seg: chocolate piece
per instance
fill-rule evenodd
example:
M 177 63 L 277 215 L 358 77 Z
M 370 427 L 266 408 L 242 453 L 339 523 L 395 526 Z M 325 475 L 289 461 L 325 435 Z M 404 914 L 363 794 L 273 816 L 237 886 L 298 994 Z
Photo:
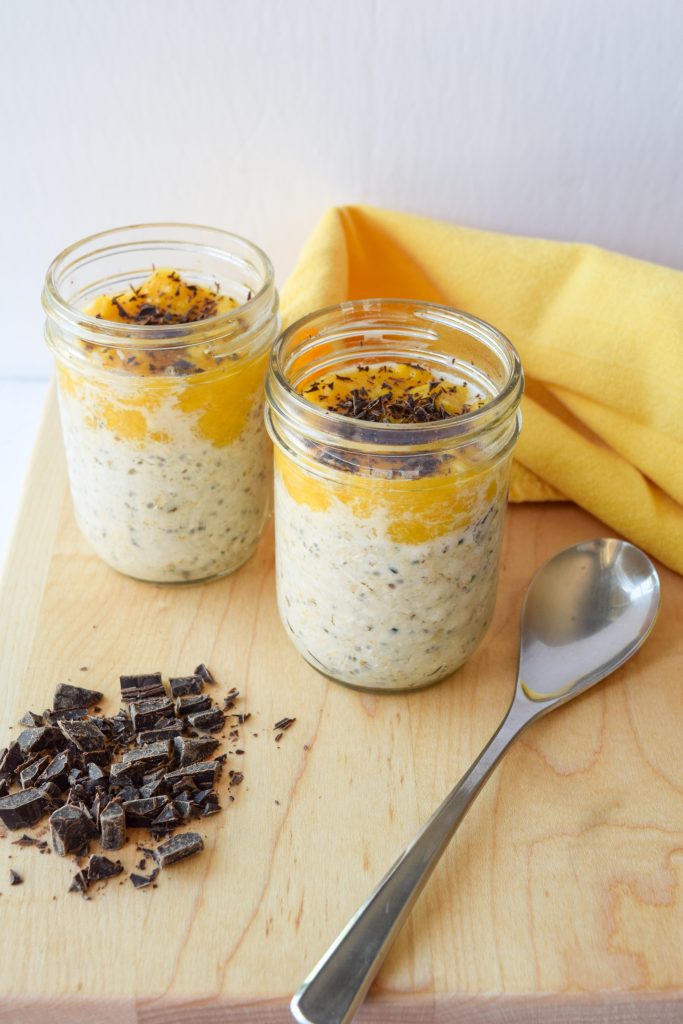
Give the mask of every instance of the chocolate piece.
M 175 702 L 176 715 L 186 716 L 208 710 L 212 708 L 212 698 L 207 694 L 190 694 L 179 697 Z
M 152 821 L 151 826 L 153 834 L 157 832 L 159 833 L 171 831 L 177 827 L 183 819 L 177 809 L 172 802 L 168 802 L 159 815 Z
M 172 745 L 170 740 L 162 740 L 151 744 L 147 744 L 123 753 L 122 763 L 141 771 L 149 770 L 170 764 Z
M 183 723 L 175 720 L 167 725 L 161 725 L 155 728 L 149 730 L 145 730 L 137 734 L 136 741 L 140 746 L 157 742 L 161 740 L 172 740 L 181 734 L 183 729 Z
M 19 724 L 34 728 L 41 727 L 45 724 L 43 717 L 40 715 L 31 711 L 27 711 L 19 720 Z
M 13 886 L 18 885 L 23 883 L 23 878 L 20 874 L 11 868 L 9 874 L 10 885 Z
M 120 710 L 117 714 L 108 719 L 110 733 L 112 740 L 122 744 L 128 743 L 132 738 L 135 731 L 129 714 L 124 710 Z
M 185 858 L 201 852 L 204 846 L 201 836 L 197 833 L 188 832 L 179 834 L 161 843 L 154 852 L 157 862 L 161 868 L 165 868 Z
M 103 693 L 69 684 L 63 683 L 57 686 L 53 701 L 53 707 L 54 711 L 59 711 L 75 709 L 87 708 L 97 704 L 103 699 Z
M 181 768 L 169 773 L 164 776 L 166 782 L 172 786 L 176 783 L 188 780 L 201 788 L 205 788 L 212 787 L 217 779 L 220 767 L 218 759 L 209 761 L 200 762 Z
M 173 704 L 169 698 L 162 696 L 139 701 L 130 705 L 131 718 L 133 726 L 135 732 L 140 732 L 154 727 L 162 717 L 173 715 Z
M 229 771 L 230 779 L 229 786 L 232 787 L 238 786 L 243 782 L 244 776 L 242 772 Z
M 119 799 L 125 803 L 128 801 L 140 799 L 140 791 L 136 786 L 128 785 L 119 790 L 117 795 Z
M 17 741 L 12 741 L 5 751 L 3 755 L 0 759 L 0 772 L 11 775 L 21 763 L 23 759 L 22 751 Z
M 135 873 L 131 873 L 129 876 L 130 880 L 136 889 L 145 887 L 153 883 L 158 876 L 159 872 L 159 868 L 155 868 L 150 875 L 147 876 Z
M 138 799 L 124 802 L 123 807 L 125 812 L 127 825 L 134 827 L 140 827 L 149 826 L 161 811 L 168 801 L 168 798 L 164 796 L 158 796 L 145 799 Z
M 204 681 L 210 684 L 214 684 L 215 680 L 211 673 L 204 663 L 202 663 L 196 667 L 194 671 L 194 675 L 197 676 Z
M 59 728 L 64 737 L 79 751 L 86 752 L 90 755 L 89 760 L 94 760 L 93 754 L 106 752 L 107 742 L 106 738 L 100 730 L 89 720 L 77 720 L 71 721 L 59 720 Z
M 208 737 L 199 737 L 193 738 L 179 737 L 174 740 L 174 745 L 179 767 L 185 767 L 202 761 L 206 758 L 210 756 L 219 745 L 219 740 Z
M 75 875 L 69 887 L 69 892 L 78 892 L 85 896 L 89 883 L 87 868 L 85 871 L 79 870 Z
M 180 796 L 172 802 L 179 816 L 182 820 L 186 820 L 192 816 L 192 809 L 191 802 L 184 796 Z
M 188 716 L 189 721 L 194 728 L 209 732 L 213 732 L 222 729 L 225 723 L 225 719 L 222 711 L 218 708 L 211 708 L 210 710 L 194 713 Z
M 101 843 L 102 849 L 117 850 L 124 846 L 126 838 L 126 817 L 122 804 L 118 802 L 111 802 L 100 814 L 99 825 L 101 832 Z
M 50 810 L 57 806 L 60 802 L 62 792 L 58 786 L 53 782 L 43 782 L 39 780 L 37 787 L 40 792 L 45 796 L 48 801 Z
M 149 673 L 151 674 L 127 675 L 120 676 L 121 700 L 130 703 L 146 699 L 166 696 L 162 681 L 161 673 Z
M 114 862 L 107 857 L 102 855 L 92 855 L 89 860 L 87 870 L 87 874 L 88 882 L 91 883 L 117 876 L 123 872 L 123 866 L 120 861 Z
M 111 766 L 109 779 L 112 786 L 124 786 L 130 784 L 135 770 L 135 766 L 128 763 L 118 762 Z
M 20 771 L 19 780 L 22 789 L 27 789 L 32 787 L 36 780 L 43 770 L 50 763 L 50 756 L 44 755 L 36 758 L 31 764 Z
M 273 725 L 273 730 L 279 730 L 283 732 L 287 730 L 296 722 L 295 718 L 284 717 Z
M 88 718 L 88 713 L 86 708 L 74 708 L 54 711 L 49 709 L 44 712 L 44 718 L 47 723 L 58 726 L 60 721 L 76 721 Z
M 86 771 L 89 780 L 96 782 L 104 779 L 105 777 L 104 773 L 101 767 L 94 762 L 88 762 L 86 765 Z
M 34 788 L 29 789 L 0 798 L 0 820 L 11 830 L 30 827 L 42 819 L 48 810 L 48 803 L 45 795 L 38 790 Z
M 59 790 L 65 790 L 68 785 L 68 775 L 71 764 L 71 755 L 69 751 L 65 751 L 54 756 L 42 773 L 38 781 L 42 785 L 48 783 L 52 783 L 57 786 Z
M 203 688 L 203 680 L 197 675 L 191 676 L 170 678 L 169 683 L 171 695 L 174 699 L 184 695 L 192 694 L 196 695 L 201 693 Z
M 161 795 L 167 795 L 167 785 L 165 781 L 162 777 L 140 787 L 139 794 L 141 798 L 149 798 Z
M 55 739 L 55 735 L 52 727 L 45 727 L 28 728 L 23 730 L 17 738 L 17 743 L 23 757 L 36 752 L 54 747 Z
M 69 804 L 60 807 L 51 814 L 49 821 L 53 849 L 58 855 L 62 856 L 78 851 L 87 846 L 90 838 L 98 833 L 89 814 L 83 807 Z
M 22 847 L 36 846 L 42 850 L 47 847 L 47 843 L 43 840 L 38 839 L 27 834 L 23 834 L 19 839 L 12 841 L 12 845 L 16 845 Z
M 9 792 L 9 781 L 5 778 L 0 778 L 0 798 L 6 796 Z

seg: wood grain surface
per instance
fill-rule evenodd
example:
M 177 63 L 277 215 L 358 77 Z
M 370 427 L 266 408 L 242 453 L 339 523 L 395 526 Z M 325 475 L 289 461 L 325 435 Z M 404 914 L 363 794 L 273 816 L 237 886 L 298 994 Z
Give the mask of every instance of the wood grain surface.
M 111 713 L 118 707 L 118 674 L 152 670 L 183 675 L 204 659 L 224 687 L 240 687 L 253 717 L 244 733 L 244 755 L 231 764 L 246 774 L 235 803 L 201 825 L 207 848 L 202 856 L 161 873 L 158 888 L 138 891 L 115 880 L 88 902 L 67 891 L 73 863 L 0 841 L 0 1023 L 203 1024 L 288 1021 L 288 999 L 308 971 L 496 728 L 512 695 L 517 653 L 518 608 L 535 569 L 562 546 L 605 533 L 601 525 L 571 505 L 529 506 L 510 509 L 495 620 L 480 649 L 464 668 L 437 687 L 409 696 L 364 696 L 328 681 L 306 665 L 285 637 L 276 614 L 271 530 L 247 565 L 223 582 L 170 589 L 139 583 L 112 572 L 90 552 L 73 522 L 54 402 L 49 402 L 0 596 L 0 740 L 7 739 L 23 711 L 48 706 L 56 682 L 67 681 L 102 689 Z M 683 1018 L 683 643 L 683 579 L 662 569 L 662 612 L 650 640 L 612 679 L 532 727 L 512 748 L 476 802 L 414 911 L 358 1018 L 368 1022 L 466 1022 L 680 1022 Z M 285 714 L 298 719 L 277 746 L 271 726 Z M 11 866 L 25 876 L 23 886 L 8 886 Z

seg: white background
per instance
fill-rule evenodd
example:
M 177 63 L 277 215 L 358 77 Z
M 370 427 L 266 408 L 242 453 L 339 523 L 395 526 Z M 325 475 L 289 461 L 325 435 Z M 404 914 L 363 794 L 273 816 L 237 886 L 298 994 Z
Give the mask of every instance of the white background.
M 19 0 L 2 0 L 0 47 L 0 161 L 2 216 L 0 271 L 4 300 L 0 346 L 0 381 L 41 380 L 50 374 L 50 360 L 43 346 L 39 296 L 45 267 L 58 250 L 86 234 L 130 222 L 171 219 L 213 224 L 250 236 L 271 254 L 281 284 L 317 220 L 328 205 L 362 201 L 494 230 L 590 242 L 683 268 L 683 0 Z M 4 481 L 0 535 L 11 512 L 42 393 L 41 386 L 4 384 L 0 389 Z

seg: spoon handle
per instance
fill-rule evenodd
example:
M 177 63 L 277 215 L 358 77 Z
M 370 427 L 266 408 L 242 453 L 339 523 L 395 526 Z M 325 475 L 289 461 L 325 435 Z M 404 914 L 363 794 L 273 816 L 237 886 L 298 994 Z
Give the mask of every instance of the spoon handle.
M 515 699 L 503 722 L 482 752 L 341 933 L 293 997 L 290 1008 L 295 1019 L 302 1024 L 348 1024 L 358 1008 L 390 947 L 453 835 L 479 791 L 510 744 L 535 716 L 525 700 Z

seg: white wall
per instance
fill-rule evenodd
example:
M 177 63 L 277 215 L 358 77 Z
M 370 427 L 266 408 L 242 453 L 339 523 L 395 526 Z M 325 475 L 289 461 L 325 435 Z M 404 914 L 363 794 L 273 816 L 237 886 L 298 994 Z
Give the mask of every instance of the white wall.
M 0 346 L 0 377 L 44 376 L 50 362 L 42 346 L 39 295 L 46 264 L 59 249 L 87 233 L 139 220 L 174 219 L 216 224 L 250 236 L 270 252 L 282 282 L 319 214 L 330 204 L 363 201 L 503 231 L 585 240 L 678 267 L 683 266 L 683 76 L 681 65 L 683 2 L 675 0 L 182 0 L 3 0 L 0 44 L 1 220 L 0 278 L 5 294 Z

